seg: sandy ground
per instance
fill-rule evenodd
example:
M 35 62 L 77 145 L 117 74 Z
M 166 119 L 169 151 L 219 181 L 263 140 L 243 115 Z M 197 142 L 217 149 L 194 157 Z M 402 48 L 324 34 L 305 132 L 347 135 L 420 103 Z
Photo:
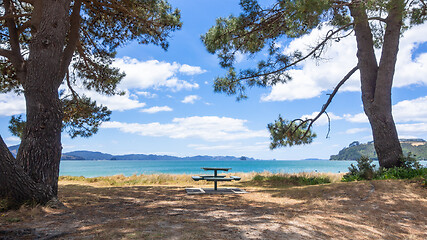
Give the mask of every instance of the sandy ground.
M 54 209 L 46 207 L 25 208 L 0 214 L 0 239 L 388 239 L 427 239 L 427 189 L 419 183 L 404 181 L 382 181 L 338 183 L 323 185 L 285 188 L 274 188 L 263 186 L 249 186 L 242 183 L 236 186 L 248 190 L 248 194 L 220 195 L 186 195 L 184 186 L 143 186 L 121 187 L 100 187 L 93 184 L 76 182 L 62 182 L 60 184 L 60 200 L 68 207 L 64 209 Z

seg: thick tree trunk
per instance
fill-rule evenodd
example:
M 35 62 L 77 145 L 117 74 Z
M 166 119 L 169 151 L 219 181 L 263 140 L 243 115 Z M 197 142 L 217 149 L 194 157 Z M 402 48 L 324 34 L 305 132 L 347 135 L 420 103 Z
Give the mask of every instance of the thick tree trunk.
M 23 84 L 26 101 L 26 126 L 20 148 L 17 156 L 17 160 L 22 167 L 35 182 L 43 184 L 51 188 L 56 197 L 58 185 L 59 167 L 61 152 L 62 107 L 58 95 L 58 89 L 64 77 L 60 70 L 62 56 L 67 33 L 69 28 L 68 18 L 69 12 L 70 0 L 60 0 L 54 1 L 42 1 L 40 22 L 36 27 L 36 32 L 31 41 L 30 48 L 30 54 L 26 66 L 26 77 Z
M 356 37 L 358 51 L 357 54 L 361 78 L 362 98 L 364 109 L 371 125 L 375 148 L 378 156 L 380 166 L 387 168 L 401 165 L 399 159 L 402 155 L 402 151 L 392 113 L 391 91 L 399 43 L 402 14 L 403 0 L 395 0 L 390 2 L 391 9 L 386 20 L 387 23 L 386 32 L 384 36 L 383 47 L 380 63 L 378 64 L 375 56 L 372 32 L 369 25 L 365 7 L 361 1 L 354 1 L 352 6 L 350 7 L 351 13 L 354 18 L 354 29 Z
M 18 165 L 14 158 L 8 149 L 2 138 L 0 136 L 0 197 L 10 199 L 17 205 L 25 202 L 32 201 L 41 204 L 45 204 L 55 196 L 51 188 L 44 186 L 44 185 L 35 183 L 25 172 L 22 167 Z

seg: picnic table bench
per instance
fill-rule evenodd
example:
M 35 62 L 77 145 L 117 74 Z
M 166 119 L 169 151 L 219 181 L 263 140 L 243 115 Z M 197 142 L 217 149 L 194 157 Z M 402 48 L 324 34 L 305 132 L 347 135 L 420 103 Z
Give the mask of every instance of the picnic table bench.
M 213 170 L 214 171 L 214 175 L 208 175 L 192 176 L 192 179 L 196 181 L 204 180 L 209 181 L 213 181 L 214 183 L 214 190 L 216 191 L 218 190 L 217 186 L 217 182 L 222 181 L 234 181 L 232 180 L 238 181 L 242 178 L 235 176 L 226 177 L 226 175 L 217 175 L 218 171 L 227 171 L 231 169 L 232 168 L 214 168 L 210 167 L 208 168 L 201 168 L 207 171 L 209 170 Z

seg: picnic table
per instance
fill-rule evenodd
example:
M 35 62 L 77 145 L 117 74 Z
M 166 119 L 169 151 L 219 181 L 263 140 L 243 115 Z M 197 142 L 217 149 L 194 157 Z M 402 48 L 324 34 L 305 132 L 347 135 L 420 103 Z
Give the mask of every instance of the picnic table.
M 226 175 L 218 175 L 218 171 L 227 171 L 231 169 L 232 168 L 225 168 L 209 167 L 205 167 L 201 169 L 203 169 L 206 171 L 214 171 L 214 174 L 212 175 L 208 175 L 192 176 L 192 179 L 196 181 L 204 180 L 209 181 L 213 181 L 214 183 L 214 191 L 218 191 L 217 182 L 222 181 L 231 181 L 235 180 L 238 181 L 242 178 L 235 176 L 226 177 Z

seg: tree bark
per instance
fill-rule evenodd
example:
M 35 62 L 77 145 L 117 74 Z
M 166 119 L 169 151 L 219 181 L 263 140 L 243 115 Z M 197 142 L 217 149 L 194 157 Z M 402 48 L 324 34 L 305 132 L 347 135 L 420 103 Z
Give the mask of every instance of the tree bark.
M 7 198 L 13 200 L 14 204 L 18 205 L 25 202 L 32 201 L 40 204 L 44 204 L 51 200 L 55 195 L 52 190 L 52 189 L 41 184 L 35 183 L 26 173 L 22 167 L 18 165 L 0 135 L 0 197 Z
M 24 93 L 26 100 L 26 126 L 18 153 L 17 160 L 33 181 L 47 186 L 51 188 L 54 195 L 57 195 L 59 171 L 59 166 L 62 148 L 61 143 L 61 134 L 63 113 L 61 104 L 59 100 L 58 89 L 64 77 L 60 69 L 60 65 L 67 34 L 69 27 L 69 12 L 70 0 L 51 0 L 47 1 L 42 1 L 41 10 L 41 20 L 36 27 L 37 31 L 33 36 L 30 45 L 30 54 L 26 64 L 26 77 L 23 83 Z M 36 12 L 40 9 L 33 9 Z
M 392 113 L 391 91 L 398 49 L 402 17 L 402 11 L 403 1 L 399 0 L 394 0 L 390 5 L 392 6 L 386 19 L 387 23 L 380 63 L 378 66 L 374 51 L 373 36 L 368 21 L 366 10 L 360 1 L 354 1 L 350 8 L 351 14 L 354 19 L 354 30 L 356 35 L 358 64 L 360 70 L 361 80 L 362 100 L 365 112 L 368 117 L 371 127 L 374 140 L 374 144 L 378 157 L 380 167 L 390 168 L 391 167 L 400 166 L 399 158 L 403 155 Z

